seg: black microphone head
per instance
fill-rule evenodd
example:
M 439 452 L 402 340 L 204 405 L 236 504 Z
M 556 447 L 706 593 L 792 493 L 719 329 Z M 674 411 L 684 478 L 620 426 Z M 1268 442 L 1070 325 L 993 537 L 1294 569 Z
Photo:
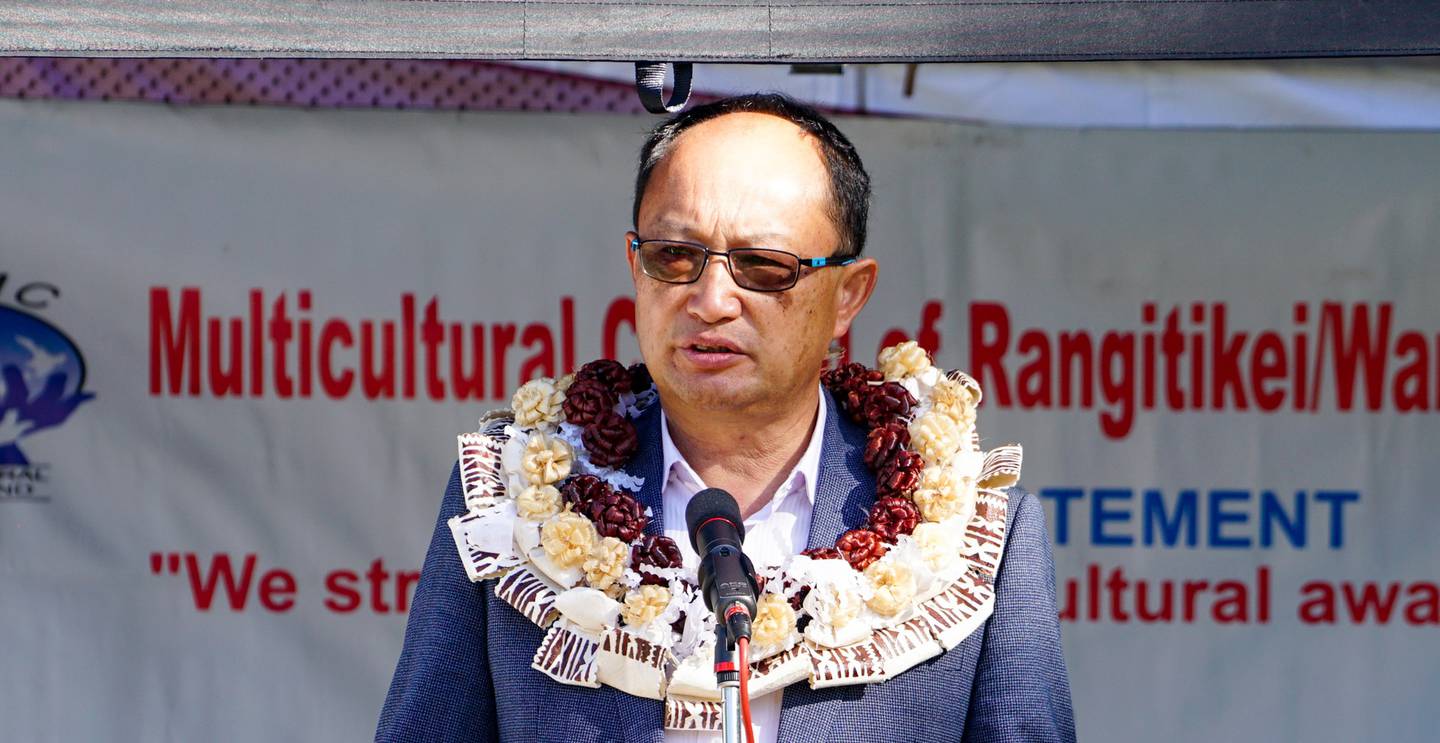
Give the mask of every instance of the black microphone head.
M 744 528 L 738 504 L 726 490 L 715 488 L 708 488 L 697 493 L 691 498 L 686 508 L 686 519 L 687 529 L 693 549 L 699 552 L 697 537 L 701 525 L 714 518 L 724 519 L 734 526 L 741 540 L 744 536 Z

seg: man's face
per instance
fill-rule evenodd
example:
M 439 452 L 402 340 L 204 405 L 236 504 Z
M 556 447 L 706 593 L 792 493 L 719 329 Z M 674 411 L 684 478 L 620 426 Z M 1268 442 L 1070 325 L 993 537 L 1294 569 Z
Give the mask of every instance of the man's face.
M 841 268 L 804 269 L 796 286 L 784 292 L 762 293 L 737 287 L 722 259 L 714 256 L 697 282 L 685 285 L 667 284 L 644 275 L 626 244 L 636 291 L 636 324 L 640 349 L 667 406 L 765 413 L 783 410 L 788 405 L 809 404 L 831 340 L 844 334 L 872 290 L 877 267 L 868 259 Z M 710 120 L 685 131 L 653 172 L 641 203 L 637 227 L 641 239 L 672 239 L 702 244 L 717 252 L 742 247 L 763 247 L 789 251 L 803 258 L 831 256 L 838 250 L 839 234 L 829 215 L 828 174 L 816 141 L 781 117 L 739 112 Z

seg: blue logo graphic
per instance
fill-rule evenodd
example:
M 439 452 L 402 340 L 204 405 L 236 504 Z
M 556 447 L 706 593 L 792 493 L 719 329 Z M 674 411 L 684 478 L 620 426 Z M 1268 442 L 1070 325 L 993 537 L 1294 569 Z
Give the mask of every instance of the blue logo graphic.
M 35 433 L 61 424 L 83 403 L 93 398 L 95 394 L 83 391 L 85 379 L 85 363 L 79 349 L 67 335 L 43 319 L 17 309 L 0 306 L 0 465 L 30 465 L 29 461 L 20 448 L 20 441 Z

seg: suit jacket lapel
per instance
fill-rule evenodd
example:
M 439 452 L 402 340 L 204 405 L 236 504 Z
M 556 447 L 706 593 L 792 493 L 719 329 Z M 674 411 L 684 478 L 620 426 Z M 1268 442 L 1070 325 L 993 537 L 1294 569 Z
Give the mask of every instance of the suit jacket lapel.
M 806 548 L 830 547 L 841 534 L 864 523 L 869 508 L 874 501 L 875 489 L 874 476 L 862 461 L 867 431 L 848 420 L 827 390 L 823 397 L 828 407 L 818 479 Z
M 634 422 L 638 436 L 639 448 L 624 469 L 630 475 L 643 478 L 644 482 L 636 496 L 640 503 L 651 510 L 651 518 L 643 532 L 647 534 L 664 535 L 662 490 L 664 485 L 664 475 L 661 471 L 663 463 L 663 448 L 660 430 L 660 405 L 657 401 L 648 408 Z
M 862 461 L 867 432 L 847 419 L 827 390 L 823 397 L 828 407 L 821 460 L 807 548 L 831 547 L 842 533 L 862 525 L 875 497 L 875 477 Z M 778 739 L 785 741 L 812 741 L 820 743 L 828 739 L 845 693 L 854 694 L 853 687 L 812 690 L 807 685 L 798 683 L 786 688 L 783 694 Z

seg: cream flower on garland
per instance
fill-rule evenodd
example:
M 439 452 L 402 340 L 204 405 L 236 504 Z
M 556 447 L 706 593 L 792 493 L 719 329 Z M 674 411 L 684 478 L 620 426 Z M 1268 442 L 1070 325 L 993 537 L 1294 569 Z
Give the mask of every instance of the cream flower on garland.
M 541 526 L 541 546 L 550 560 L 563 569 L 571 569 L 581 567 L 594 550 L 600 539 L 599 535 L 591 521 L 581 514 L 565 511 L 550 518 Z
M 927 352 L 914 341 L 906 341 L 883 349 L 878 356 L 879 369 L 887 381 L 898 381 L 907 377 L 918 376 L 932 366 Z
M 634 627 L 643 626 L 662 614 L 670 603 L 670 593 L 667 587 L 654 585 L 642 585 L 626 595 L 621 611 L 621 615 L 627 625 Z
M 797 618 L 794 610 L 786 599 L 778 594 L 769 593 L 762 595 L 758 602 L 756 616 L 751 629 L 755 645 L 775 647 L 787 644 L 796 631 Z
M 563 415 L 564 394 L 556 386 L 555 382 L 548 378 L 539 378 L 523 384 L 512 397 L 511 405 L 516 425 L 528 428 L 540 428 L 549 430 L 559 423 Z
M 873 589 L 873 595 L 867 600 L 867 604 L 873 611 L 884 616 L 893 616 L 910 604 L 916 593 L 916 578 L 909 567 L 895 560 L 880 560 L 869 566 L 864 572 Z
M 815 635 L 811 629 L 817 629 L 822 625 L 827 625 L 834 630 L 842 630 L 859 617 L 863 605 L 857 592 L 830 585 L 813 587 L 804 600 L 802 608 L 816 620 L 807 629 L 807 636 Z
M 958 535 L 950 533 L 943 524 L 926 522 L 918 525 L 911 536 L 919 551 L 927 568 L 936 573 L 944 573 L 958 558 Z
M 560 438 L 537 432 L 530 437 L 523 452 L 521 462 L 522 473 L 526 481 L 533 485 L 550 485 L 564 479 L 570 474 L 574 454 L 570 445 Z
M 951 466 L 930 466 L 922 469 L 920 483 L 911 496 L 925 521 L 938 522 L 959 515 L 966 515 L 968 511 L 973 509 L 976 495 L 973 481 L 960 475 Z
M 532 485 L 525 488 L 516 498 L 515 502 L 517 515 L 531 521 L 541 521 L 559 513 L 562 507 L 562 497 L 557 488 L 552 485 Z
M 964 436 L 960 425 L 948 415 L 933 411 L 922 416 L 910 425 L 911 447 L 930 465 L 945 464 L 964 445 Z
M 563 376 L 556 380 L 555 387 L 559 392 L 564 393 L 571 387 L 575 380 L 575 373 L 571 373 Z
M 630 550 L 627 544 L 614 537 L 603 537 L 583 564 L 586 582 L 592 587 L 608 593 L 621 588 L 619 582 L 629 561 Z
M 973 430 L 975 424 L 977 400 L 968 387 L 959 380 L 949 377 L 944 377 L 934 386 L 931 392 L 932 412 L 942 413 L 954 419 L 961 429 L 966 432 Z

